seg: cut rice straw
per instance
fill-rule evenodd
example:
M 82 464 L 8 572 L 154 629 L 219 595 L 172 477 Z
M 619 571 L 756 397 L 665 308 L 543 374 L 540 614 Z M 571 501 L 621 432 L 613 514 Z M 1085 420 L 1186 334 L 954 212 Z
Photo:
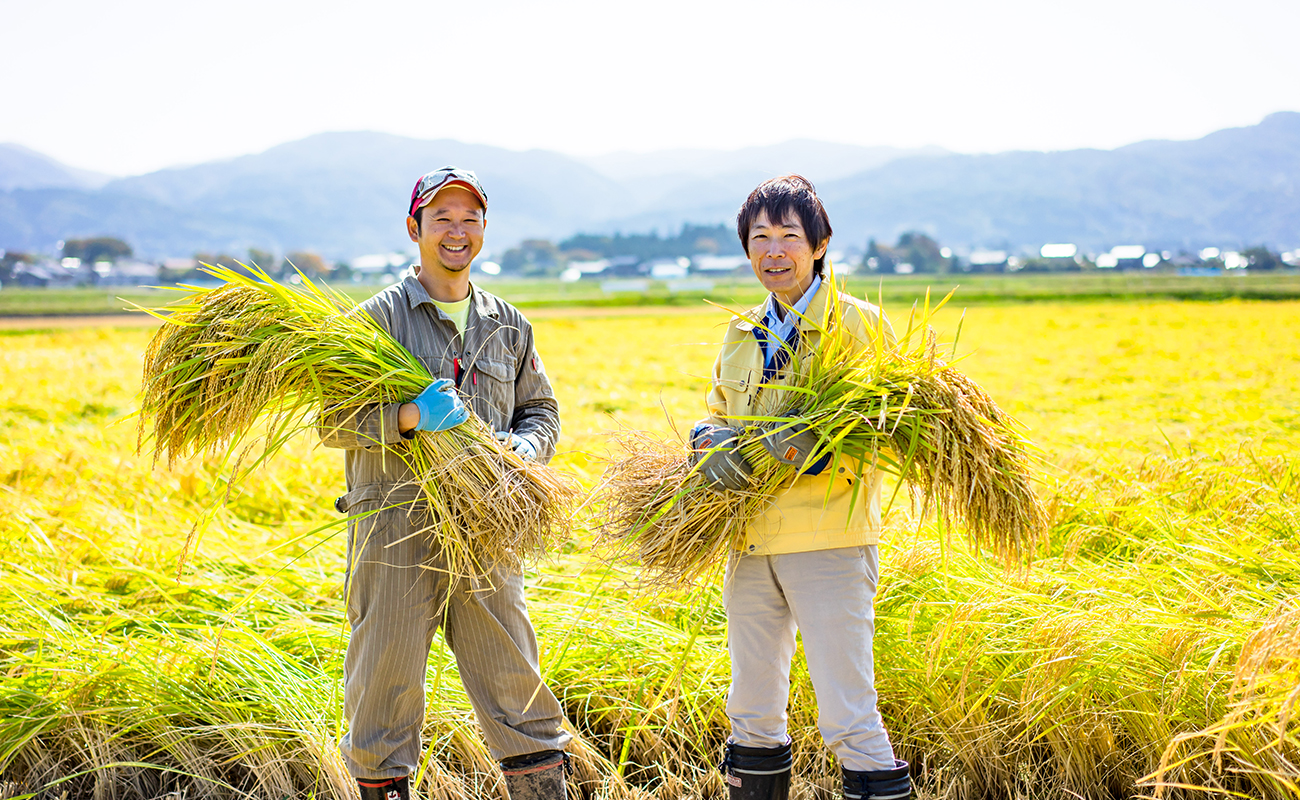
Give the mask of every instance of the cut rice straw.
M 344 420 L 365 406 L 408 402 L 435 380 L 426 367 L 346 296 L 303 276 L 300 289 L 284 286 L 256 267 L 239 270 L 205 265 L 204 271 L 225 283 L 217 288 L 181 287 L 191 293 L 179 303 L 159 309 L 142 309 L 164 322 L 145 352 L 138 447 L 152 446 L 155 459 L 165 453 L 169 462 L 192 455 L 250 453 L 260 440 L 261 454 L 241 473 L 245 475 L 275 454 L 293 434 L 327 420 Z M 575 488 L 549 467 L 525 460 L 498 442 L 487 425 L 472 413 L 466 422 L 444 432 L 417 432 L 411 440 L 387 445 L 384 451 L 405 465 L 431 513 L 429 531 L 446 570 L 457 576 L 482 577 L 497 563 L 541 554 L 568 531 Z M 232 484 L 240 478 L 241 455 L 230 477 Z
M 713 570 L 729 550 L 741 550 L 747 530 L 803 470 L 828 456 L 832 471 L 843 464 L 859 477 L 879 468 L 896 476 L 921 496 L 924 511 L 935 510 L 947 523 L 961 522 L 975 547 L 989 547 L 1011 563 L 1029 557 L 1046 532 L 1046 514 L 1035 492 L 1032 448 L 1018 422 L 999 407 L 982 388 L 940 357 L 930 319 L 952 296 L 931 307 L 928 294 L 923 308 L 913 308 L 905 332 L 894 341 L 882 322 L 869 331 L 870 342 L 862 342 L 839 320 L 857 310 L 832 291 L 823 319 L 809 320 L 821 340 L 815 348 L 803 346 L 792 354 L 790 371 L 760 389 L 779 393 L 772 416 L 734 416 L 725 421 L 740 431 L 738 448 L 753 468 L 750 491 L 716 492 L 690 463 L 684 443 L 658 440 L 644 433 L 625 433 L 615 439 L 622 452 L 610 461 L 598 492 L 607 513 L 600 533 L 623 556 L 640 562 L 647 585 L 665 589 L 691 583 Z M 819 436 L 817 447 L 799 468 L 775 462 L 760 440 L 765 422 L 768 430 L 806 425 Z M 866 501 L 856 495 L 863 481 L 855 480 L 851 503 Z

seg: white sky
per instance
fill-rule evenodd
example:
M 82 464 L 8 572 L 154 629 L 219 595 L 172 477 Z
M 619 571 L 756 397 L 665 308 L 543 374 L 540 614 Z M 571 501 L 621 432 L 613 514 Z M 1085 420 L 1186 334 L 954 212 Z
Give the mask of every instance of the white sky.
M 28 146 L 74 166 L 120 175 L 244 154 L 326 130 L 362 130 L 581 154 L 680 147 L 732 148 L 806 137 L 868 145 L 939 145 L 961 152 L 1117 146 L 1148 138 L 1191 139 L 1224 127 L 1253 124 L 1275 110 L 1300 110 L 1300 3 L 1295 0 L 1122 0 L 997 2 L 894 0 L 883 2 L 657 0 L 653 3 L 557 2 L 332 2 L 140 0 L 0 0 L 0 139 Z

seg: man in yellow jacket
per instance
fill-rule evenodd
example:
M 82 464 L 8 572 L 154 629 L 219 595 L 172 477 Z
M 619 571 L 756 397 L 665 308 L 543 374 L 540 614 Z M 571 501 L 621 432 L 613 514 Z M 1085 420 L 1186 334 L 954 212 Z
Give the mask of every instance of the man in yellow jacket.
M 721 767 L 733 800 L 784 800 L 788 796 L 792 758 L 786 727 L 790 667 L 800 631 L 817 699 L 819 731 L 842 765 L 845 798 L 906 798 L 912 793 L 907 763 L 896 759 L 877 707 L 872 650 L 874 634 L 873 602 L 878 578 L 881 474 L 873 469 L 859 476 L 848 464 L 831 465 L 827 456 L 810 463 L 817 447 L 817 434 L 788 424 L 765 423 L 764 445 L 776 460 L 802 468 L 749 529 L 741 550 L 731 555 L 723 585 L 733 677 L 726 706 L 732 729 Z M 696 424 L 690 437 L 699 472 L 719 491 L 748 490 L 751 469 L 735 446 L 738 431 L 757 417 L 775 417 L 781 404 L 779 384 L 788 383 L 790 353 L 819 346 L 820 334 L 813 323 L 825 321 L 835 285 L 823 272 L 832 228 L 811 183 L 792 174 L 763 183 L 748 197 L 738 216 L 738 233 L 758 279 L 771 294 L 764 304 L 732 319 L 715 365 L 708 400 L 709 417 Z M 844 326 L 866 348 L 880 336 L 893 337 L 878 308 L 842 294 L 834 307 L 842 317 L 828 323 Z

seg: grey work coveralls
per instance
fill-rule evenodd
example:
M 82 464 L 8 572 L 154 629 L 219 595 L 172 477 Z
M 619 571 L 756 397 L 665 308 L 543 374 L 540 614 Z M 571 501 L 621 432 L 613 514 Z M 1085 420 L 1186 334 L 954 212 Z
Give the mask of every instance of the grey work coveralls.
M 397 425 L 399 403 L 327 415 L 318 429 L 324 445 L 344 449 L 348 492 L 335 505 L 349 516 L 370 514 L 349 522 L 347 608 L 352 631 L 344 662 L 345 710 L 350 726 L 341 743 L 342 754 L 354 778 L 379 779 L 414 774 L 419 764 L 428 654 L 438 625 L 445 624 L 444 632 L 493 758 L 498 759 L 564 747 L 571 737 L 562 728 L 562 710 L 552 691 L 541 685 L 536 638 L 525 606 L 522 573 L 500 564 L 492 578 L 493 591 L 450 580 L 437 567 L 438 556 L 420 530 L 428 525 L 428 507 L 419 502 L 409 469 L 385 447 L 403 441 Z M 423 363 L 433 376 L 456 379 L 468 407 L 494 429 L 529 438 L 543 464 L 553 456 L 560 429 L 558 407 L 534 344 L 531 326 L 519 310 L 474 286 L 464 336 L 434 303 L 413 275 L 364 302 L 361 307 Z

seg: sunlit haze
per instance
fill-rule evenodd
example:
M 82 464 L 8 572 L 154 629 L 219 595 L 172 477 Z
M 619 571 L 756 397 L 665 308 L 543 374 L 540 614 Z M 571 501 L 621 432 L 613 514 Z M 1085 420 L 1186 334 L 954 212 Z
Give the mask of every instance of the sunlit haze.
M 1052 3 L 1034 2 L 663 2 L 289 3 L 241 0 L 211 3 L 2 0 L 0 18 L 6 33 L 0 92 L 0 139 L 30 147 L 71 165 L 119 175 L 249 153 L 322 131 L 367 130 L 582 155 L 688 147 L 729 149 L 802 137 L 866 145 L 937 145 L 961 152 L 1117 146 L 1148 138 L 1191 139 L 1221 128 L 1253 124 L 1275 110 L 1300 110 L 1299 4 L 1292 0 Z

